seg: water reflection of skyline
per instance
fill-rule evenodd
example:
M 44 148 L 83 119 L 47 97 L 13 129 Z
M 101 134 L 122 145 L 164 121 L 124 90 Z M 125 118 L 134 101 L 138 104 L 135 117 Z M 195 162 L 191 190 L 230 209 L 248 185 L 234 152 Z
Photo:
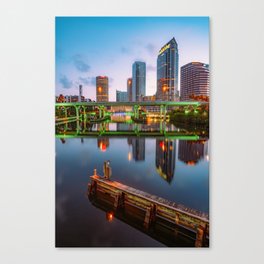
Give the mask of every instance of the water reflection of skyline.
M 182 140 L 160 139 L 156 139 L 155 165 L 157 173 L 165 180 L 170 184 L 174 176 L 176 165 L 176 156 L 179 161 L 184 162 L 188 166 L 195 166 L 202 160 L 209 161 L 209 140 L 199 140 L 195 141 L 189 140 Z M 128 161 L 134 160 L 136 162 L 140 162 L 145 161 L 146 156 L 146 138 L 138 137 L 127 137 L 128 152 L 127 157 Z M 97 139 L 97 145 L 98 149 L 102 152 L 106 152 L 110 145 L 111 138 L 107 137 L 101 137 Z M 61 138 L 61 143 L 65 144 L 66 140 Z M 122 126 L 128 126 L 128 124 L 122 124 Z M 83 138 L 81 138 L 81 142 L 84 143 Z
M 176 141 L 174 140 L 162 140 L 156 139 L 156 160 L 155 158 L 156 169 L 159 175 L 169 183 L 172 181 L 174 174 L 176 163 Z

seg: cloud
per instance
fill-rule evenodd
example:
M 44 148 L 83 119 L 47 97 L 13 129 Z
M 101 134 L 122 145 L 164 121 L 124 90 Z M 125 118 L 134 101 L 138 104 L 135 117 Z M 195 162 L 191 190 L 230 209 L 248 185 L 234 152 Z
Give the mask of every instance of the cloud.
M 68 79 L 67 76 L 64 75 L 60 77 L 59 81 L 61 84 L 63 88 L 68 89 L 73 87 L 73 83 L 72 80 Z
M 79 79 L 80 83 L 86 85 L 90 85 L 95 86 L 96 84 L 96 77 L 79 77 Z
M 89 65 L 85 62 L 83 58 L 80 54 L 75 54 L 77 55 L 73 56 L 73 62 L 77 70 L 81 72 L 88 72 L 90 69 L 91 68 L 90 65 Z
M 147 71 L 156 71 L 156 67 L 151 65 L 147 65 L 146 69 L 147 67 Z
M 155 53 L 155 46 L 153 44 L 149 43 L 149 44 L 145 46 L 146 50 L 148 51 L 150 55 L 154 55 Z
M 121 49 L 121 53 L 126 54 L 130 54 L 133 52 L 131 50 L 126 47 L 121 47 L 120 51 Z

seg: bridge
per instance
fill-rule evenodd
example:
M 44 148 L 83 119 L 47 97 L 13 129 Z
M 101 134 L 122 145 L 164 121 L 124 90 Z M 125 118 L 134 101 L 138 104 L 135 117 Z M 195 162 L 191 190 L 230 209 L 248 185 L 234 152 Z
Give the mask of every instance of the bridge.
M 128 106 L 133 107 L 134 111 L 134 117 L 137 118 L 139 117 L 139 112 L 140 108 L 148 106 L 152 106 L 159 107 L 160 109 L 160 116 L 166 116 L 167 110 L 168 107 L 172 107 L 181 106 L 185 108 L 187 108 L 191 106 L 195 108 L 202 105 L 208 105 L 208 102 L 196 102 L 192 101 L 188 102 L 178 101 L 180 102 L 172 101 L 150 101 L 146 102 L 144 101 L 142 102 L 85 102 L 63 103 L 57 103 L 55 104 L 55 108 L 62 107 L 74 107 L 76 112 L 76 117 L 79 118 L 80 112 L 78 111 L 82 110 L 84 115 L 86 115 L 86 111 L 87 107 L 97 107 L 99 110 L 99 118 L 102 118 L 105 114 L 105 108 L 109 107 L 122 106 Z
M 142 215 L 142 223 L 145 230 L 148 230 L 154 226 L 159 222 L 164 222 L 168 225 L 173 226 L 173 233 L 175 236 L 175 231 L 179 228 L 186 230 L 187 233 L 191 232 L 195 234 L 195 247 L 205 247 L 209 242 L 209 219 L 208 214 L 203 213 L 185 206 L 142 191 L 128 186 L 121 183 L 110 180 L 111 173 L 111 169 L 105 161 L 104 168 L 104 177 L 98 176 L 95 168 L 94 175 L 90 176 L 91 181 L 88 185 L 88 195 L 90 199 L 99 195 L 103 195 L 106 201 L 112 205 L 113 210 L 112 217 L 115 214 L 119 215 L 120 210 L 126 213 L 132 208 Z

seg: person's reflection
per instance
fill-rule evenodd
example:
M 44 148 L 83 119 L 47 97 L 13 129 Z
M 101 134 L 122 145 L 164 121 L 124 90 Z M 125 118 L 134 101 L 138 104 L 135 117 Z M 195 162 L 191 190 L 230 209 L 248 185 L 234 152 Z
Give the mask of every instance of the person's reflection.
M 63 145 L 64 143 L 65 145 L 66 141 L 64 138 L 60 138 L 61 141 Z

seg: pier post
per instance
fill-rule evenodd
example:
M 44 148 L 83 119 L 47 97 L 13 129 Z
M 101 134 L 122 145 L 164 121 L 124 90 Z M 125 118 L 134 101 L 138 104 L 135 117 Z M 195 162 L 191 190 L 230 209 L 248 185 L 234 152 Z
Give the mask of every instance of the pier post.
M 205 227 L 201 225 L 197 228 L 196 236 L 195 247 L 202 247 L 204 245 L 205 237 Z
M 118 192 L 115 197 L 114 205 L 114 209 L 116 210 L 120 209 L 124 207 L 124 198 L 125 196 L 123 192 Z
M 150 207 L 147 207 L 144 221 L 144 226 L 147 230 L 149 228 L 151 224 L 155 222 L 156 216 L 156 205 L 152 203 Z

